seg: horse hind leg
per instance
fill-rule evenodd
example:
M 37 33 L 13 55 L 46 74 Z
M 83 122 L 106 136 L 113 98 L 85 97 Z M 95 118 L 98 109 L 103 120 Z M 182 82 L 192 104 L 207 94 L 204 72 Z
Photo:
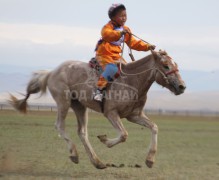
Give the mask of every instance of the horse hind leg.
M 88 136 L 87 126 L 88 122 L 87 108 L 82 105 L 79 101 L 75 100 L 73 101 L 72 102 L 72 108 L 74 111 L 76 115 L 78 123 L 78 134 L 82 142 L 89 157 L 92 164 L 98 169 L 102 169 L 106 168 L 106 165 L 101 162 L 96 154 L 93 149 L 89 141 Z
M 66 133 L 65 130 L 65 120 L 70 106 L 70 102 L 66 99 L 62 99 L 54 98 L 57 104 L 57 119 L 55 125 L 55 127 L 59 133 L 59 136 L 63 138 L 66 142 L 68 146 L 68 148 L 70 152 L 70 157 L 71 161 L 77 164 L 78 162 L 79 164 L 79 160 L 77 151 L 76 146 Z M 53 95 L 52 91 L 51 94 Z M 53 96 L 56 97 L 58 96 Z

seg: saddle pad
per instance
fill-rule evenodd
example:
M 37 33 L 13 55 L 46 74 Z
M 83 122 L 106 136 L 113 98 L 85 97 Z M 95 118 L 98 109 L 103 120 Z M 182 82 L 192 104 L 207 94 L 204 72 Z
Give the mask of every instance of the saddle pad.
M 99 76 L 103 73 L 103 69 L 100 65 L 98 61 L 94 56 L 89 62 L 89 66 L 94 69 L 95 69 L 97 76 Z M 118 68 L 118 72 L 115 74 L 114 79 L 118 78 L 120 75 L 120 69 L 119 64 L 117 64 Z

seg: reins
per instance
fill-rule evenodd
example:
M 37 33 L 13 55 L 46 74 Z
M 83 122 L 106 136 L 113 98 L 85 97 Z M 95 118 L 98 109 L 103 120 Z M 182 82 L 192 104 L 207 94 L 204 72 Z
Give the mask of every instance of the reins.
M 169 82 L 167 76 L 169 74 L 164 74 L 160 69 L 156 68 L 155 67 L 155 66 L 151 68 L 138 73 L 131 74 L 129 73 L 125 73 L 122 69 L 122 61 L 124 49 L 125 42 L 123 41 L 121 56 L 119 64 L 121 74 L 128 76 L 134 76 L 142 74 L 152 70 L 155 70 L 159 72 L 163 77 L 167 84 L 169 84 Z M 133 56 L 131 48 L 129 48 L 129 55 L 133 62 L 135 61 L 134 56 Z M 129 34 L 135 37 L 148 44 L 150 44 L 150 43 L 142 39 L 134 34 L 130 33 Z M 152 49 L 150 49 L 151 53 L 153 58 L 155 59 Z M 131 36 L 130 39 L 131 41 Z

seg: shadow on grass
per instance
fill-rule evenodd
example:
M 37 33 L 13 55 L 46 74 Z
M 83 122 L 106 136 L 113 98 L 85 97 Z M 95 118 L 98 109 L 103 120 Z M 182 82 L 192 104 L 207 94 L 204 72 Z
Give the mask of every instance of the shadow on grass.
M 73 178 L 73 176 L 69 174 L 56 172 L 51 172 L 53 171 L 49 172 L 50 171 L 46 172 L 25 172 L 19 171 L 21 172 L 17 171 L 13 171 L 9 172 L 1 172 L 0 177 L 1 178 L 9 177 L 12 176 L 17 177 L 15 176 L 20 176 L 24 177 L 25 180 L 25 177 L 33 177 L 40 178 L 45 177 L 43 178 L 47 177 L 52 179 L 61 178 Z
M 35 163 L 37 162 L 27 163 L 18 163 L 14 154 L 10 152 L 5 152 L 0 158 L 0 178 L 13 177 L 19 176 L 24 177 L 36 177 L 38 178 L 43 177 L 47 177 L 52 179 L 59 178 L 72 178 L 73 176 L 65 171 L 63 172 L 55 172 L 54 170 L 50 170 L 45 168 L 36 170 L 36 166 L 38 166 L 40 165 Z

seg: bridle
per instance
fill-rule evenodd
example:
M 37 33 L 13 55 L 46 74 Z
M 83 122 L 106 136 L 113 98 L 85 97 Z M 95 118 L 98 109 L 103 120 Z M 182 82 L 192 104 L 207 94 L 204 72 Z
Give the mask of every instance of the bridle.
M 165 73 L 166 77 L 167 76 L 171 74 L 174 74 L 179 71 L 178 68 L 174 68 L 174 69 L 170 71 Z
M 168 75 L 174 74 L 179 71 L 177 67 L 172 70 L 168 72 L 164 72 L 160 70 L 161 69 L 155 67 L 155 65 L 151 68 L 138 73 L 132 74 L 123 72 L 122 67 L 122 60 L 124 48 L 125 41 L 124 43 L 123 41 L 121 56 L 119 64 L 121 74 L 128 76 L 130 76 L 139 75 L 149 71 L 155 70 L 155 75 L 156 77 L 156 73 L 159 72 L 162 76 L 164 80 L 165 80 L 167 84 L 170 84 L 168 79 Z M 129 52 L 130 52 L 129 54 L 133 62 L 134 61 L 135 61 L 134 57 L 132 53 L 131 48 L 129 48 Z M 146 41 L 140 38 L 134 34 L 130 33 L 129 34 L 134 36 L 135 37 L 148 44 L 151 44 Z M 151 48 L 150 50 L 153 58 L 155 59 L 153 52 L 153 51 Z
M 168 79 L 168 75 L 173 74 L 175 74 L 178 70 L 179 69 L 175 69 L 166 73 L 165 73 L 158 68 L 154 66 L 154 67 L 147 69 L 141 72 L 132 74 L 130 73 L 125 73 L 122 69 L 122 61 L 120 58 L 119 66 L 121 75 L 122 74 L 128 76 L 135 76 L 145 73 L 149 71 L 155 71 L 154 73 L 156 77 L 156 73 L 159 72 L 162 76 L 164 80 L 165 80 L 167 84 L 170 84 Z

